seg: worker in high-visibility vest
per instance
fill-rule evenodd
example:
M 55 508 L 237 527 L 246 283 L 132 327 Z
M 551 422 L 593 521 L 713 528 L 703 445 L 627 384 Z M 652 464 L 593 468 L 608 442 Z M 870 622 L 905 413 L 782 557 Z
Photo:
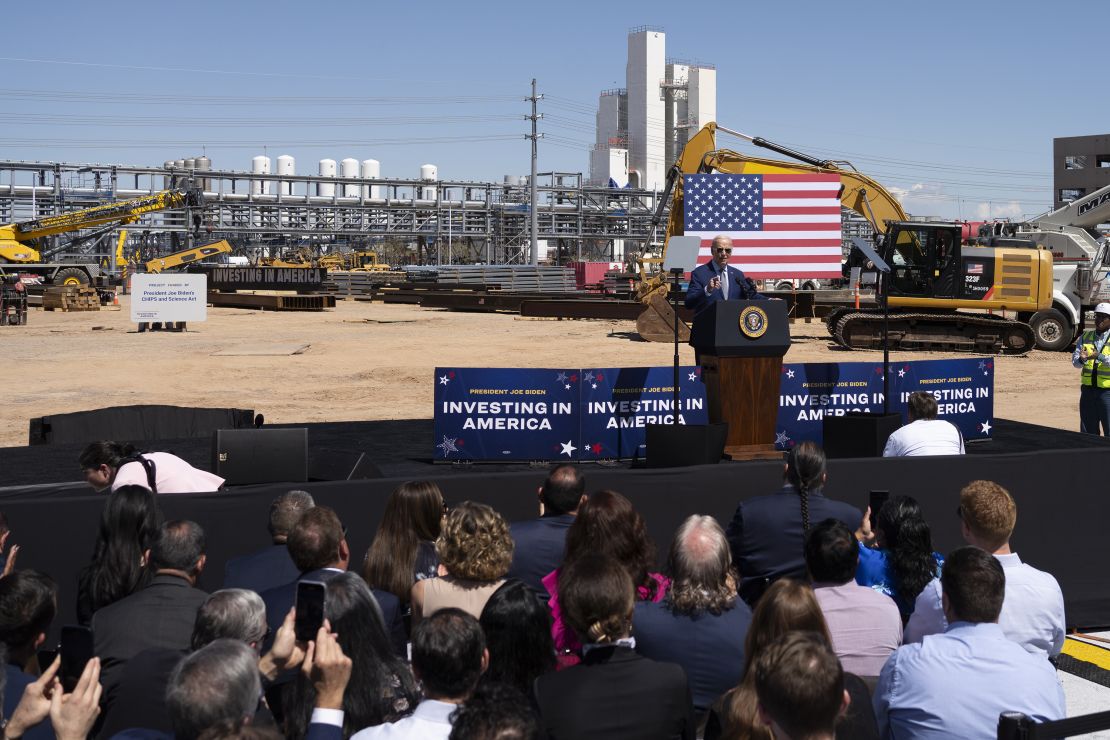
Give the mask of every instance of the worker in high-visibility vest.
M 1072 365 L 1081 370 L 1081 390 L 1079 406 L 1082 433 L 1100 434 L 1100 424 L 1103 435 L 1110 436 L 1110 303 L 1104 302 L 1094 307 L 1095 329 L 1083 332 L 1077 343 L 1072 359 Z

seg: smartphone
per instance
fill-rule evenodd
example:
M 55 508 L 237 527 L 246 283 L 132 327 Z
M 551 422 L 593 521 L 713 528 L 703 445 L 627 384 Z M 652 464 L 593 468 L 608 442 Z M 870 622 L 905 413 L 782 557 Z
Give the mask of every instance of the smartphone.
M 326 585 L 324 583 L 313 581 L 299 581 L 297 585 L 296 598 L 295 625 L 295 636 L 298 641 L 306 642 L 315 639 L 324 619 Z
M 876 530 L 878 516 L 880 510 L 889 497 L 889 490 L 872 490 L 869 497 L 870 515 L 869 519 L 872 532 Z
M 65 693 L 71 693 L 75 688 L 88 662 L 94 656 L 94 642 L 92 630 L 88 627 L 67 625 L 62 627 L 59 648 L 61 663 L 58 675 Z

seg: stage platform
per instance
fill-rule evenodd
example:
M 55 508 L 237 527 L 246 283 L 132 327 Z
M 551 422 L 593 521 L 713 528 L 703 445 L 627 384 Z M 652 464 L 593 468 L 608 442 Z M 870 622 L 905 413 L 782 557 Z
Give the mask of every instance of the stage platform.
M 995 422 L 993 441 L 970 444 L 964 457 L 831 460 L 826 494 L 864 509 L 872 488 L 917 497 L 931 525 L 935 550 L 946 552 L 963 544 L 956 514 L 959 488 L 974 479 L 994 479 L 1012 492 L 1020 509 L 1013 545 L 1024 561 L 1055 574 L 1064 590 L 1068 625 L 1088 629 L 1110 626 L 1110 583 L 1104 572 L 1110 557 L 1110 539 L 1106 538 L 1098 471 L 1110 468 L 1110 442 L 1102 438 L 1000 419 Z M 160 502 L 167 517 L 197 520 L 209 534 L 208 566 L 199 586 L 210 591 L 221 587 L 225 561 L 268 544 L 266 526 L 269 503 L 279 492 L 294 487 L 310 490 L 320 503 L 334 507 L 349 530 L 353 570 L 358 568 L 375 531 L 388 493 L 402 480 L 425 478 L 436 480 L 450 502 L 471 499 L 490 503 L 511 521 L 537 515 L 536 491 L 545 476 L 545 465 L 433 464 L 433 431 L 431 419 L 299 425 L 308 427 L 310 448 L 364 451 L 385 475 L 384 479 L 243 486 L 212 494 L 161 495 Z M 13 529 L 12 541 L 21 545 L 19 567 L 40 569 L 54 576 L 62 590 L 57 625 L 73 621 L 77 572 L 91 554 L 103 498 L 81 482 L 77 459 L 83 444 L 62 444 L 0 449 L 0 464 L 6 486 L 0 489 L 0 506 Z M 627 495 L 642 513 L 663 560 L 675 527 L 690 513 L 710 514 L 726 525 L 739 500 L 775 491 L 781 485 L 782 462 L 755 461 L 674 469 L 649 469 L 626 463 L 583 465 L 589 490 L 611 488 Z M 202 438 L 142 442 L 142 449 L 172 451 L 201 468 L 209 468 L 211 440 Z

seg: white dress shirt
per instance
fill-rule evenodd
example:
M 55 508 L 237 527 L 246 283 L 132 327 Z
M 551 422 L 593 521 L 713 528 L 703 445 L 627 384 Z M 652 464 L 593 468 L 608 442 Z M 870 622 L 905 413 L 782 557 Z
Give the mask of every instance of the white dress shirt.
M 1023 646 L 1029 652 L 1054 658 L 1061 653 L 1065 638 L 1065 613 L 1061 589 L 1053 576 L 1022 562 L 1016 553 L 995 555 L 1002 565 L 1005 573 L 1005 596 L 998 624 L 1007 638 Z M 915 607 L 904 632 L 905 644 L 921 642 L 924 636 L 944 632 L 948 625 L 944 615 L 941 600 L 941 585 L 939 579 L 934 579 L 923 590 L 916 600 Z
M 422 740 L 448 740 L 451 730 L 451 715 L 460 705 L 433 700 L 425 700 L 419 703 L 412 715 L 391 723 L 387 723 L 362 729 L 351 736 L 351 740 L 401 739 Z
M 959 455 L 965 452 L 963 438 L 957 427 L 944 419 L 919 419 L 900 428 L 889 437 L 883 453 L 883 457 L 939 455 Z

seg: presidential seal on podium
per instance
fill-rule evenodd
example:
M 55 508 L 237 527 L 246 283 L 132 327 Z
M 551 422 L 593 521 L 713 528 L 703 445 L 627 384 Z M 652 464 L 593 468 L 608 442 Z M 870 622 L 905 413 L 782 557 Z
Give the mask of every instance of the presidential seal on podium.
M 767 313 L 760 307 L 753 305 L 749 305 L 742 310 L 739 316 L 739 329 L 745 336 L 751 339 L 755 339 L 760 337 L 767 331 L 769 324 Z

